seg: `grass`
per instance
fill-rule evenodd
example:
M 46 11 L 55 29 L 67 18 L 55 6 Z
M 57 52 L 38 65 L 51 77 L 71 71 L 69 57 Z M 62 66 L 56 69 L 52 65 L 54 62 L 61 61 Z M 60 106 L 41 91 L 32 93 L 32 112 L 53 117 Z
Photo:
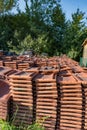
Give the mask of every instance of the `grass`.
M 18 130 L 14 125 L 10 125 L 9 122 L 3 121 L 4 120 L 0 120 L 0 130 Z
M 0 130 L 45 130 L 43 126 L 41 126 L 43 125 L 38 122 L 34 123 L 35 124 L 30 125 L 26 128 L 21 126 L 17 127 L 12 124 L 11 124 L 8 122 L 1 120 L 0 121 Z
M 23 127 L 23 121 L 22 124 L 21 123 L 19 127 L 17 127 L 14 125 L 12 124 L 14 124 L 13 121 L 11 122 L 0 120 L 0 130 L 45 130 L 45 128 L 43 126 L 44 121 L 48 118 L 50 117 L 45 117 L 41 118 L 34 123 L 26 127 Z
M 45 120 L 49 118 L 50 117 L 45 117 L 41 118 L 34 123 L 26 127 L 23 126 L 23 122 L 19 124 L 21 125 L 18 127 L 15 126 L 14 123 L 16 119 L 16 115 L 18 111 L 18 106 L 16 110 L 16 111 L 13 117 L 12 121 L 8 122 L 10 121 L 5 121 L 0 119 L 0 130 L 45 130 L 44 126 L 43 128 L 43 122 L 44 124 Z

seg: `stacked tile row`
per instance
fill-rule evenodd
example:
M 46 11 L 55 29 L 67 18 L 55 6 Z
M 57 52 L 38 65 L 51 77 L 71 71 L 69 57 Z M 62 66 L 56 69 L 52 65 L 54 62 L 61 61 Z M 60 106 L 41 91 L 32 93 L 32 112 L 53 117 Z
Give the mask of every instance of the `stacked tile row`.
M 29 68 L 29 63 L 18 63 L 18 70 L 22 70 L 28 68 Z
M 16 119 L 14 123 L 17 125 L 20 125 L 20 123 L 24 125 L 24 124 L 28 125 L 32 123 L 33 117 L 33 100 L 32 85 L 32 81 L 33 77 L 37 74 L 33 73 L 28 73 L 24 72 L 20 71 L 22 72 L 18 72 L 13 75 L 9 76 L 10 80 L 9 79 L 10 84 L 10 88 L 12 97 L 12 104 L 13 102 L 12 107 L 13 105 L 12 112 L 13 110 L 12 114 L 13 118 L 15 113 L 15 119 Z
M 57 109 L 57 96 L 58 98 L 57 94 L 56 79 L 56 77 L 54 73 L 45 73 L 47 74 L 40 73 L 42 74 L 38 74 L 34 80 L 36 85 L 36 118 L 37 122 L 39 120 L 41 120 L 39 121 L 44 120 L 43 125 L 44 126 L 46 130 L 55 130 L 56 121 Z
M 37 60 L 37 64 L 39 67 L 33 66 L 35 67 L 23 67 L 26 69 L 23 71 L 17 72 L 15 69 L 14 73 L 12 69 L 5 69 L 4 67 L 0 67 L 0 79 L 4 79 L 9 80 L 10 84 L 10 90 L 12 98 L 11 103 L 11 116 L 15 116 L 15 120 L 14 124 L 19 125 L 20 123 L 24 125 L 28 125 L 37 120 L 43 121 L 44 119 L 43 126 L 44 126 L 46 130 L 86 130 L 87 128 L 87 99 L 87 71 L 79 66 L 78 63 L 70 59 L 65 56 L 61 57 L 57 57 L 48 59 L 43 59 L 39 65 L 39 59 Z M 5 106 L 6 113 L 7 111 L 8 106 L 6 105 L 8 100 L 5 99 L 0 102 L 4 105 L 0 105 L 1 106 Z M 3 114 L 4 110 L 4 109 L 0 108 L 0 113 Z M 6 94 L 1 91 L 1 94 L 2 92 L 4 97 Z M 53 61 L 55 58 L 55 62 Z M 36 62 L 36 60 L 33 61 Z M 2 100 L 2 95 L 1 98 Z
M 8 83 L 7 84 L 4 80 L 0 80 L 0 90 L 1 88 L 0 95 L 0 119 L 1 119 L 5 120 L 9 118 L 8 115 L 9 117 L 8 113 L 9 115 L 9 111 L 10 107 L 9 109 L 10 105 L 9 107 L 10 95 L 10 91 Z
M 78 79 L 79 80 L 80 80 L 82 87 L 82 115 L 83 125 L 82 129 L 85 130 L 87 129 L 87 73 L 81 72 L 79 73 L 76 74 L 76 75 Z
M 19 64 L 15 61 L 5 61 L 4 64 L 5 67 L 9 67 L 13 69 L 17 69 L 17 64 Z
M 59 113 L 58 120 L 59 124 L 58 125 L 57 130 L 76 130 L 74 129 L 79 130 L 81 130 L 83 127 L 82 112 L 83 107 L 82 104 L 82 100 L 83 96 L 82 93 L 82 89 L 81 82 L 80 82 L 71 74 L 70 76 L 70 73 L 66 71 L 67 73 L 63 75 L 63 73 L 59 75 L 58 74 L 57 81 L 57 82 L 59 90 L 60 96 L 57 98 L 59 98 L 59 102 L 60 106 L 58 109 Z

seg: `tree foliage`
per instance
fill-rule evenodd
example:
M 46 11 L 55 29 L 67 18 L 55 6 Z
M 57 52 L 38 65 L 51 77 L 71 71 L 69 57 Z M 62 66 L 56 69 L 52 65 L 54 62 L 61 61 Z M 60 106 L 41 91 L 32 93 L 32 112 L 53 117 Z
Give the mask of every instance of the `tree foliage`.
M 64 37 L 65 35 L 64 42 L 65 46 L 64 44 L 64 50 L 66 54 L 72 58 L 77 59 L 75 58 L 79 58 L 80 55 L 81 57 L 81 50 L 82 46 L 81 45 L 84 40 L 85 37 L 86 39 L 86 36 L 84 32 L 86 28 L 84 20 L 84 16 L 85 14 L 81 11 L 78 9 L 77 10 L 73 15 L 72 13 L 72 21 L 68 21 L 66 31 Z
M 37 54 L 41 54 L 43 52 L 47 52 L 49 56 L 55 55 L 66 54 L 72 58 L 77 59 L 81 56 L 81 45 L 84 40 L 87 36 L 87 29 L 84 21 L 85 17 L 85 13 L 84 13 L 78 9 L 77 10 L 76 12 L 72 14 L 72 20 L 66 20 L 66 16 L 62 9 L 60 0 L 24 0 L 25 4 L 25 12 L 23 12 L 19 10 L 17 14 L 7 13 L 2 13 L 12 9 L 12 7 L 16 6 L 18 1 L 14 0 L 1 0 L 0 5 L 0 13 L 3 15 L 0 15 L 0 49 L 14 51 L 17 53 L 19 53 L 28 49 L 33 49 Z
M 2 13 L 12 9 L 12 7 L 14 7 L 16 5 L 17 1 L 18 0 L 0 0 L 0 13 Z

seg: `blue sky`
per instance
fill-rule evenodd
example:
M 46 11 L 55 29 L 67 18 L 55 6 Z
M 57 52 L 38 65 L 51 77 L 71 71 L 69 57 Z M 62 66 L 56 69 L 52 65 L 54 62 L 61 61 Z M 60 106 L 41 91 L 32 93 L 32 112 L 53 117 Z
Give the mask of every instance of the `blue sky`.
M 87 13 L 87 0 L 61 0 L 61 3 L 63 11 L 66 15 L 67 19 L 71 19 L 71 14 L 75 12 L 76 12 L 76 11 L 78 7 L 81 11 L 86 13 L 86 17 L 87 15 L 86 11 Z
M 71 19 L 71 14 L 75 12 L 76 12 L 77 8 L 78 8 L 82 11 L 86 13 L 86 17 L 87 15 L 86 11 L 87 13 L 87 0 L 61 0 L 61 4 L 63 11 L 66 15 L 67 20 L 68 19 Z M 23 10 L 24 10 L 24 6 L 25 8 L 24 4 L 24 0 L 19 0 L 20 9 Z M 13 12 L 16 12 L 14 8 Z

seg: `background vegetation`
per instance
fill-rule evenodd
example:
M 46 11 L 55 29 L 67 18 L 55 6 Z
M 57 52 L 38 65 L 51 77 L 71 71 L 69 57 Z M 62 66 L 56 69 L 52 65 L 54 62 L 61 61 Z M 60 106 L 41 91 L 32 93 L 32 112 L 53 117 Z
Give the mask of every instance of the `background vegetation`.
M 48 53 L 49 56 L 57 55 L 66 54 L 70 57 L 77 60 L 80 58 L 82 49 L 81 45 L 86 37 L 87 37 L 87 28 L 85 22 L 87 22 L 86 18 L 85 13 L 81 11 L 78 8 L 76 11 L 72 16 L 72 20 L 68 20 L 67 21 L 66 16 L 61 7 L 61 0 L 24 0 L 25 4 L 25 12 L 21 11 L 19 7 L 18 2 L 21 2 L 21 0 L 0 0 L 0 49 L 2 49 L 6 51 L 13 51 L 17 53 L 19 53 L 28 49 L 32 49 L 34 50 L 36 54 L 40 54 L 43 52 Z M 17 10 L 17 12 L 18 13 L 14 14 L 10 11 L 14 8 L 18 9 Z

